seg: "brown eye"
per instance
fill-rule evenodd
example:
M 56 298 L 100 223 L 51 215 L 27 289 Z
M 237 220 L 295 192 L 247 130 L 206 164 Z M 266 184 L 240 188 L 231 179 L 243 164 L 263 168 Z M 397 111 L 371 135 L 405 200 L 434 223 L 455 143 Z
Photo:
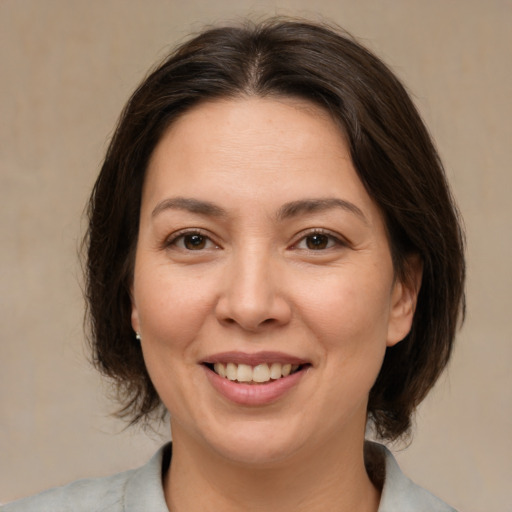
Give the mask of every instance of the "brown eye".
M 171 248 L 172 247 L 187 251 L 199 251 L 217 248 L 217 246 L 211 239 L 211 238 L 197 231 L 191 231 L 183 233 L 176 236 L 167 242 L 167 247 Z
M 305 238 L 306 245 L 309 250 L 319 250 L 326 249 L 329 245 L 330 240 L 329 236 L 322 234 L 313 234 Z
M 198 234 L 183 235 L 183 244 L 186 249 L 191 250 L 200 250 L 205 248 L 208 240 L 205 236 Z

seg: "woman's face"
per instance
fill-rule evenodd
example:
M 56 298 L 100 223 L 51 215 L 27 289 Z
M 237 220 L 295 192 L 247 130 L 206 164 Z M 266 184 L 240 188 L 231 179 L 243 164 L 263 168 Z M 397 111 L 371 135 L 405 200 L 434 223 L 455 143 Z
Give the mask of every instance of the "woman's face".
M 191 443 L 241 463 L 264 463 L 301 455 L 334 443 L 363 442 L 368 394 L 379 372 L 386 347 L 399 342 L 409 331 L 415 299 L 413 292 L 395 280 L 383 218 L 356 174 L 343 135 L 324 110 L 301 100 L 248 98 L 204 103 L 185 114 L 170 127 L 153 152 L 144 186 L 134 275 L 132 325 L 141 334 L 144 357 L 152 382 L 170 413 L 174 442 Z

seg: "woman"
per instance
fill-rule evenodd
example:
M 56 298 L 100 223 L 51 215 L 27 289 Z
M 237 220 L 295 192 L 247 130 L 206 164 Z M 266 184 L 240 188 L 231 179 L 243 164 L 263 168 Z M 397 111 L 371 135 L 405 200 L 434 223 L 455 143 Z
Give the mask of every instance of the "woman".
M 271 20 L 255 26 L 227 27 L 205 31 L 176 50 L 137 89 L 123 112 L 90 200 L 87 271 L 87 288 L 93 352 L 99 369 L 117 383 L 123 416 L 133 424 L 169 413 L 174 444 L 163 447 L 145 467 L 103 479 L 80 481 L 13 504 L 4 510 L 145 510 L 181 512 L 198 510 L 439 511 L 454 510 L 406 478 L 384 446 L 364 441 L 367 428 L 384 441 L 407 435 L 413 413 L 447 364 L 463 302 L 464 261 L 462 235 L 443 169 L 429 135 L 402 85 L 379 60 L 347 36 L 332 28 L 303 22 Z

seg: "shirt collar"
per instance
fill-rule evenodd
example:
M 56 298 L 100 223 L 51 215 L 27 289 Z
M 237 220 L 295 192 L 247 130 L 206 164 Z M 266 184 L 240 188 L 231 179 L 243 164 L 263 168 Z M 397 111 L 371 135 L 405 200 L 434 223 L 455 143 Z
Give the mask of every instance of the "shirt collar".
M 424 489 L 415 484 L 403 474 L 391 452 L 385 446 L 371 442 L 367 442 L 367 446 L 372 450 L 376 450 L 380 458 L 384 460 L 385 470 L 381 499 L 378 512 L 394 512 L 398 511 L 419 512 L 427 510 L 434 512 L 457 512 Z M 161 447 L 146 465 L 132 472 L 127 480 L 123 496 L 124 501 L 123 508 L 124 512 L 139 512 L 143 510 L 150 510 L 154 512 L 168 512 L 163 489 L 163 471 L 168 467 L 172 452 L 172 445 L 170 443 Z

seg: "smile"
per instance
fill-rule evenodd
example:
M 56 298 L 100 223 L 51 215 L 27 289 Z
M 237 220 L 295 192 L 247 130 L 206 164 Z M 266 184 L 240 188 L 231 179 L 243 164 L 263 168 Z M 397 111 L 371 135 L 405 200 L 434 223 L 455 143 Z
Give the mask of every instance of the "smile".
M 201 362 L 208 380 L 213 388 L 223 397 L 236 404 L 246 406 L 266 406 L 286 396 L 301 383 L 313 366 L 312 362 L 295 355 L 272 351 L 261 351 L 257 353 L 247 353 L 239 351 L 231 351 L 209 355 Z
M 270 364 L 264 363 L 253 366 L 246 364 L 238 364 L 231 362 L 225 363 L 217 362 L 217 363 L 206 365 L 218 375 L 231 381 L 259 384 L 277 380 L 290 375 L 300 370 L 302 366 L 298 364 L 274 362 Z

